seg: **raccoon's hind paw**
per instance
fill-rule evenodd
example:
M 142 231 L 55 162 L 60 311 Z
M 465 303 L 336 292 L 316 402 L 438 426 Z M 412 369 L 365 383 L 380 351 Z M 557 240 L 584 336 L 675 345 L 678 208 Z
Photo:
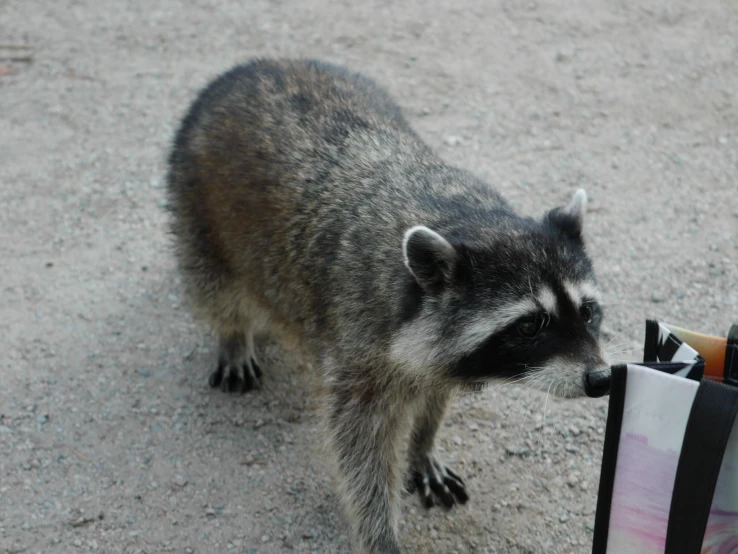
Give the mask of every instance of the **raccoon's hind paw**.
M 251 360 L 241 364 L 226 363 L 220 362 L 218 366 L 211 374 L 209 378 L 209 385 L 214 388 L 219 387 L 223 392 L 230 393 L 244 393 L 252 390 L 261 388 L 261 382 L 262 372 L 255 361 Z
M 441 504 L 447 508 L 451 508 L 456 504 L 465 504 L 469 499 L 464 481 L 454 472 L 439 462 L 433 456 L 429 456 L 421 463 L 415 464 L 410 470 L 408 485 L 408 492 L 412 493 L 417 492 L 426 508 Z

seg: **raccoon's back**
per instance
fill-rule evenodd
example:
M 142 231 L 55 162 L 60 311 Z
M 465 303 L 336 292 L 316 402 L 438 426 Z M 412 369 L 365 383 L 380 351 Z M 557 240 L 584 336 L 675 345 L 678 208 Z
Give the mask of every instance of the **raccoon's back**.
M 333 250 L 346 231 L 341 222 L 363 220 L 356 213 L 363 212 L 366 225 L 377 225 L 376 216 L 365 212 L 378 188 L 398 186 L 402 179 L 388 179 L 387 171 L 407 173 L 414 160 L 431 154 L 409 127 L 400 110 L 385 91 L 365 77 L 322 62 L 258 60 L 232 69 L 208 85 L 193 103 L 176 136 L 170 159 L 169 199 L 181 266 L 199 281 L 220 282 L 235 276 L 249 281 L 256 294 L 263 297 L 282 295 L 286 307 L 308 288 L 321 288 L 320 277 L 325 275 L 325 257 L 339 257 Z
M 378 132 L 385 130 L 413 135 L 400 110 L 386 92 L 369 79 L 336 66 L 312 60 L 257 60 L 234 68 L 216 79 L 202 91 L 185 118 L 177 134 L 170 162 L 173 169 L 201 169 L 209 174 L 231 174 L 265 181 L 279 177 L 280 172 L 309 170 L 332 158 L 348 136 L 359 130 Z

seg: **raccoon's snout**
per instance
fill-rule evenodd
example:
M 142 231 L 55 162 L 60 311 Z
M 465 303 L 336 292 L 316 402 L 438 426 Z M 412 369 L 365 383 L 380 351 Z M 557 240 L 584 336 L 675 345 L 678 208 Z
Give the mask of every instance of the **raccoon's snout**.
M 585 374 L 584 385 L 585 394 L 589 397 L 594 398 L 601 397 L 609 393 L 611 382 L 611 374 L 609 370 L 597 370 L 593 371 L 589 371 Z

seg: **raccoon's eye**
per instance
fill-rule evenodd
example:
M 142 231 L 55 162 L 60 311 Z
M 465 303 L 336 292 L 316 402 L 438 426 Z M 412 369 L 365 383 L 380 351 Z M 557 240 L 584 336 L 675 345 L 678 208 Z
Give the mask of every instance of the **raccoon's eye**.
M 522 320 L 518 326 L 518 330 L 521 335 L 527 338 L 531 338 L 536 336 L 548 321 L 548 314 L 540 313 L 533 316 L 531 316 Z
M 593 311 L 591 306 L 585 304 L 580 307 L 580 313 L 581 317 L 586 321 L 584 322 L 591 323 L 592 321 L 593 315 Z

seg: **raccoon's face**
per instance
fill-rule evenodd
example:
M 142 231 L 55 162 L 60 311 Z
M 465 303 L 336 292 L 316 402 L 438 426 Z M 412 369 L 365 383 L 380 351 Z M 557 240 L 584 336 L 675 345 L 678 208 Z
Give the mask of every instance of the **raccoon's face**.
M 560 397 L 601 396 L 609 392 L 609 369 L 598 339 L 603 314 L 591 263 L 585 252 L 581 232 L 586 203 L 585 191 L 578 191 L 568 206 L 550 211 L 541 222 L 508 216 L 486 236 L 450 241 L 426 227 L 413 227 L 406 232 L 404 244 L 405 262 L 420 298 L 417 314 L 402 327 L 393 344 L 392 356 L 418 371 L 432 367 L 441 367 L 446 376 L 457 382 L 476 384 L 496 378 L 520 379 Z

